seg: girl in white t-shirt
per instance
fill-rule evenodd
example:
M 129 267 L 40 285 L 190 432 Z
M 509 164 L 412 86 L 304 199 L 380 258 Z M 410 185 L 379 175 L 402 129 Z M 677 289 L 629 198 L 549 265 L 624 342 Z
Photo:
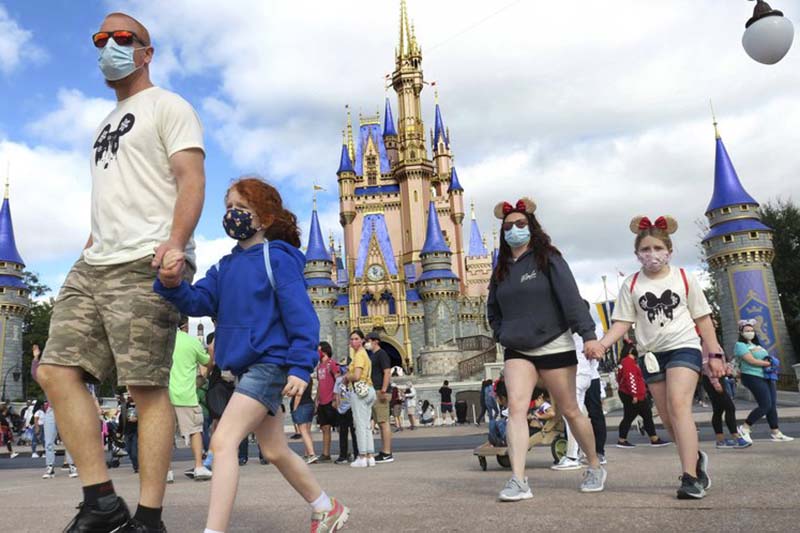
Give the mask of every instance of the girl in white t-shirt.
M 645 381 L 650 389 L 663 423 L 677 445 L 683 471 L 677 495 L 679 499 L 700 499 L 711 485 L 707 471 L 708 456 L 699 449 L 698 437 L 691 410 L 693 395 L 704 363 L 701 351 L 701 337 L 712 357 L 708 363 L 713 374 L 723 375 L 722 350 L 718 342 L 711 319 L 711 311 L 702 289 L 694 276 L 683 269 L 669 265 L 673 249 L 670 235 L 677 230 L 677 222 L 671 217 L 660 217 L 653 223 L 646 217 L 638 216 L 631 221 L 630 230 L 636 234 L 635 253 L 642 266 L 640 271 L 626 279 L 620 291 L 612 318 L 614 324 L 600 342 L 606 350 L 616 342 L 634 325 L 640 354 L 645 354 L 639 361 Z

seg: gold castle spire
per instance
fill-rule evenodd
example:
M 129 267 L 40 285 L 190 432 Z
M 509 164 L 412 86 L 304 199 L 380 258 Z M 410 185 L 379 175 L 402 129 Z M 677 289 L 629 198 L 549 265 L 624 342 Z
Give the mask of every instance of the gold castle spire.
M 352 123 L 352 119 L 349 104 L 345 106 L 347 111 L 347 123 L 346 127 L 347 143 L 348 151 L 351 163 L 355 164 L 355 153 L 353 135 Z
M 471 212 L 471 220 L 476 220 L 474 199 L 473 201 L 472 199 L 470 206 Z
M 7 169 L 5 183 L 4 199 L 9 199 L 9 193 L 10 171 L 10 161 L 8 161 L 7 164 Z
M 717 126 L 718 124 L 716 119 L 714 110 L 713 106 L 713 102 L 710 98 L 709 103 L 711 111 L 713 124 L 715 132 L 715 137 L 716 139 L 720 139 L 721 137 L 718 130 Z

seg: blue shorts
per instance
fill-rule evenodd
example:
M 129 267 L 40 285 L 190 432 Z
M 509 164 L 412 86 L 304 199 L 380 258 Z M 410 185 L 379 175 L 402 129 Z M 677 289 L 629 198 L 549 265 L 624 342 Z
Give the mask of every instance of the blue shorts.
M 644 381 L 648 384 L 666 380 L 666 370 L 670 368 L 683 367 L 691 369 L 700 374 L 702 367 L 702 355 L 700 350 L 693 348 L 678 348 L 678 349 L 662 352 L 654 353 L 660 366 L 659 372 L 655 373 L 648 372 L 645 365 L 644 357 L 640 357 L 638 362 L 642 372 Z
M 247 369 L 245 373 L 240 376 L 235 392 L 245 395 L 261 403 L 273 417 L 279 411 L 282 403 L 282 393 L 288 378 L 288 369 L 271 363 L 257 363 Z
M 451 403 L 441 403 L 440 408 L 441 406 L 441 412 L 444 413 L 450 412 L 451 414 L 453 411 L 453 404 Z
M 302 403 L 298 405 L 296 409 L 292 410 L 291 414 L 293 423 L 300 425 L 301 424 L 308 424 L 312 423 L 315 407 L 314 403 L 308 402 L 306 403 Z

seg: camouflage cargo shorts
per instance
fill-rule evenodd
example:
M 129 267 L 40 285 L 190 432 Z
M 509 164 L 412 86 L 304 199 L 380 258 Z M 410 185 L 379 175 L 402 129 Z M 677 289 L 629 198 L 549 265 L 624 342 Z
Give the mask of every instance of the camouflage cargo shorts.
M 151 266 L 152 255 L 138 260 L 118 265 L 98 266 L 89 265 L 81 258 L 72 267 L 56 299 L 51 320 L 48 340 L 40 363 L 83 368 L 88 381 L 99 382 L 105 380 L 116 366 L 118 384 L 167 387 L 180 313 L 174 306 L 152 291 L 156 272 Z M 186 278 L 190 282 L 195 270 L 187 263 Z

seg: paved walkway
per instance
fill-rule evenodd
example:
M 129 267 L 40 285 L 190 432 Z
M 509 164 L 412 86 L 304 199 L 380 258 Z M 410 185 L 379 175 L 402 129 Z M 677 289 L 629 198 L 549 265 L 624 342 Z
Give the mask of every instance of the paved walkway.
M 395 463 L 365 470 L 327 464 L 312 467 L 326 489 L 354 509 L 347 532 L 548 531 L 635 532 L 708 531 L 796 531 L 800 514 L 800 493 L 796 476 L 800 470 L 800 440 L 788 443 L 758 442 L 749 450 L 716 450 L 705 444 L 710 456 L 713 485 L 706 500 L 681 502 L 674 498 L 679 469 L 674 448 L 609 449 L 607 490 L 599 494 L 582 494 L 577 491 L 580 473 L 549 471 L 551 460 L 546 450 L 536 448 L 529 456 L 528 465 L 534 500 L 513 504 L 496 502 L 496 495 L 510 473 L 491 463 L 487 472 L 483 472 L 469 451 L 408 453 L 399 455 Z M 3 530 L 16 533 L 58 531 L 68 522 L 80 497 L 79 483 L 59 471 L 55 480 L 41 480 L 41 468 L 0 471 L 0 500 L 3 510 Z M 241 480 L 231 532 L 297 532 L 308 531 L 309 509 L 272 467 L 252 462 L 241 469 Z M 203 531 L 210 485 L 181 478 L 168 488 L 164 518 L 171 533 Z M 129 469 L 112 471 L 116 489 L 134 506 L 138 492 L 138 479 Z M 176 472 L 188 467 L 188 463 L 175 464 Z

